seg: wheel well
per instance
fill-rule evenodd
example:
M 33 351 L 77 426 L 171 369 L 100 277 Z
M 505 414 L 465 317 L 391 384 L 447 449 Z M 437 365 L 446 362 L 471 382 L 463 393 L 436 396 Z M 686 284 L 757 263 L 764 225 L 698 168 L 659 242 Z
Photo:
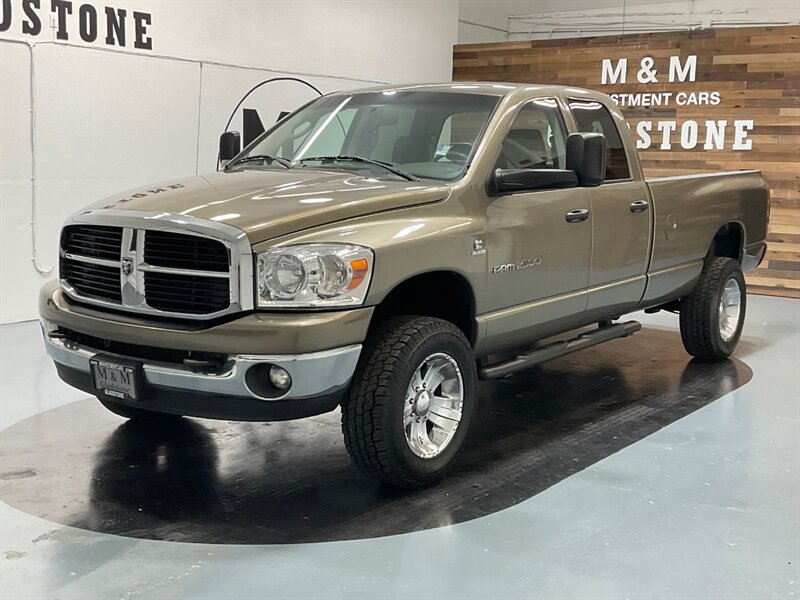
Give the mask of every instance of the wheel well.
M 735 259 L 741 263 L 742 259 L 743 243 L 744 236 L 742 228 L 740 224 L 732 222 L 727 224 L 719 229 L 715 235 L 710 246 L 708 256 L 711 257 L 726 257 Z
M 377 307 L 372 323 L 372 327 L 388 318 L 399 315 L 415 315 L 435 317 L 451 322 L 463 332 L 472 345 L 475 340 L 475 324 L 474 319 L 475 303 L 473 291 L 468 281 L 460 274 L 450 271 L 436 271 L 418 275 L 404 281 L 396 286 Z

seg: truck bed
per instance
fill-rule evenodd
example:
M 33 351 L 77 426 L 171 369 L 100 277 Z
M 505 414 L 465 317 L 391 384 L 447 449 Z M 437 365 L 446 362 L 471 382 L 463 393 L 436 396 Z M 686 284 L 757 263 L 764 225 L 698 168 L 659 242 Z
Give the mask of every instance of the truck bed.
M 727 226 L 733 234 L 741 236 L 741 256 L 743 271 L 753 270 L 760 261 L 766 245 L 769 199 L 768 187 L 759 170 L 706 173 L 692 175 L 665 177 L 646 180 L 653 207 L 653 243 L 650 260 L 648 284 L 642 304 L 647 305 L 668 300 L 690 290 L 700 273 L 703 262 L 716 233 Z

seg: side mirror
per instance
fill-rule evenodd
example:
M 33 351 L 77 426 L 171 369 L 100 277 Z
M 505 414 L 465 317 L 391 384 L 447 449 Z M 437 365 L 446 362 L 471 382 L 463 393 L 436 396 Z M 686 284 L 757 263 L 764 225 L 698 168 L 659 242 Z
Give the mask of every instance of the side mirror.
M 493 178 L 494 191 L 499 194 L 548 189 L 570 188 L 578 186 L 578 178 L 575 172 L 571 170 L 549 169 L 496 169 Z
M 604 182 L 606 165 L 606 143 L 604 135 L 597 133 L 573 133 L 568 136 L 566 148 L 566 167 L 576 173 L 581 186 L 592 187 L 598 186 Z
M 222 133 L 219 140 L 219 152 L 218 159 L 220 167 L 224 167 L 230 160 L 240 153 L 241 149 L 241 137 L 239 132 L 231 131 L 227 131 Z

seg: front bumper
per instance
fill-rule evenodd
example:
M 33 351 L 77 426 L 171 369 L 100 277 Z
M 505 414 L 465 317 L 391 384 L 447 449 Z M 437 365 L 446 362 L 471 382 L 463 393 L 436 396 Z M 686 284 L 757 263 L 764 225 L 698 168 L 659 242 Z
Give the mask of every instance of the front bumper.
M 144 400 L 115 401 L 144 409 L 192 416 L 238 420 L 281 420 L 299 418 L 333 410 L 339 403 L 351 380 L 361 353 L 362 327 L 346 328 L 346 322 L 359 324 L 371 315 L 371 308 L 350 312 L 284 315 L 247 315 L 237 320 L 199 330 L 182 329 L 178 326 L 138 322 L 74 305 L 56 288 L 49 286 L 42 290 L 40 305 L 47 354 L 53 359 L 61 378 L 75 387 L 96 396 L 89 360 L 96 355 L 140 363 L 145 387 Z M 281 391 L 267 383 L 270 365 L 282 367 L 291 375 L 292 384 L 288 391 Z M 213 365 L 197 363 L 190 358 L 198 353 L 213 353 L 217 360 Z M 167 360 L 159 355 L 160 349 L 175 351 Z M 341 345 L 329 346 L 338 330 Z M 188 359 L 181 359 L 181 352 L 188 353 Z M 274 347 L 272 352 L 257 351 Z
M 309 354 L 287 355 L 232 355 L 221 369 L 214 372 L 203 372 L 183 365 L 141 361 L 145 385 L 144 399 L 139 401 L 114 401 L 144 409 L 199 417 L 241 420 L 282 420 L 299 418 L 333 410 L 339 403 L 350 382 L 361 352 L 360 344 Z M 99 354 L 112 359 L 116 356 L 124 360 L 131 360 L 127 356 L 115 354 L 75 342 L 52 330 L 52 324 L 43 323 L 46 352 L 54 360 L 60 377 L 71 385 L 91 394 L 96 394 L 90 369 L 90 358 Z M 264 381 L 257 377 L 265 373 L 261 365 L 276 365 L 288 370 L 294 384 L 282 395 L 258 385 Z

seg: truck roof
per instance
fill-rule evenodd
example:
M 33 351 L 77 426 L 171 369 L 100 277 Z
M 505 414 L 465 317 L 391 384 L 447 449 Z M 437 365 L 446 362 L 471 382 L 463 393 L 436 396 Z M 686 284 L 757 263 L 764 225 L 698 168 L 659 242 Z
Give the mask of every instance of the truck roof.
M 600 100 L 609 99 L 606 95 L 596 91 L 570 86 L 528 83 L 469 81 L 452 82 L 417 83 L 392 85 L 384 85 L 338 92 L 333 95 L 347 95 L 355 93 L 398 91 L 430 91 L 456 93 L 471 93 L 487 95 L 506 96 L 514 95 L 525 96 L 545 94 L 553 94 L 592 97 Z

